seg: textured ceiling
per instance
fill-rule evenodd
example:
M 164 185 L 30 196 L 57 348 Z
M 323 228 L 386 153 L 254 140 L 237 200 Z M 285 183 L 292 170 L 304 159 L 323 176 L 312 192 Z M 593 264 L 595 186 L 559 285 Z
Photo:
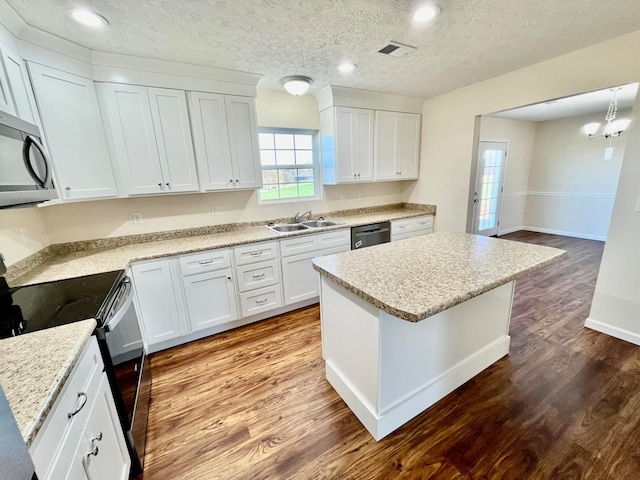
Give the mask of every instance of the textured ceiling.
M 263 74 L 259 87 L 280 89 L 279 80 L 286 75 L 301 74 L 313 77 L 312 92 L 330 84 L 427 98 L 640 29 L 640 6 L 637 0 L 435 0 L 442 7 L 442 15 L 430 26 L 413 27 L 409 19 L 416 0 L 85 0 L 6 0 L 29 25 L 95 50 L 142 56 Z M 79 5 L 89 6 L 109 20 L 110 26 L 101 32 L 91 31 L 69 20 L 68 9 Z M 390 40 L 416 46 L 418 50 L 402 58 L 385 56 L 376 52 Z M 340 74 L 335 68 L 342 59 L 358 64 L 358 71 L 348 76 Z

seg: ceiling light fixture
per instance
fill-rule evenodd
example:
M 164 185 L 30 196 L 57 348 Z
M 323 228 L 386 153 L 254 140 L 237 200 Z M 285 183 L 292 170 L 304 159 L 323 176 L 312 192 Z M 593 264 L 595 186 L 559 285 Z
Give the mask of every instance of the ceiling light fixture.
M 342 73 L 350 73 L 356 70 L 357 66 L 356 64 L 348 62 L 344 62 L 339 65 L 338 70 Z
M 107 26 L 108 22 L 105 18 L 98 14 L 90 10 L 79 8 L 71 11 L 71 15 L 73 19 L 82 24 L 94 28 L 99 28 Z
M 312 82 L 311 78 L 304 76 L 289 76 L 282 79 L 281 81 L 286 91 L 292 95 L 296 96 L 300 96 L 307 92 L 309 87 Z
M 601 136 L 607 139 L 611 139 L 620 136 L 628 126 L 631 120 L 627 119 L 623 119 L 615 120 L 617 112 L 617 92 L 623 87 L 618 87 L 611 89 L 613 95 L 608 107 L 608 108 L 605 118 L 606 123 L 601 133 L 597 133 L 601 124 L 598 122 L 593 122 L 583 126 L 583 130 L 588 136 L 590 140 Z
M 426 22 L 434 19 L 441 13 L 441 9 L 439 6 L 432 4 L 425 4 L 417 8 L 412 17 L 415 22 Z

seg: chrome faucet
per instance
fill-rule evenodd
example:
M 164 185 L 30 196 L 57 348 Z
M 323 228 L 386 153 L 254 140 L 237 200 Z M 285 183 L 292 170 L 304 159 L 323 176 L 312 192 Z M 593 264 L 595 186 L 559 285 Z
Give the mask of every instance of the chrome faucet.
M 294 216 L 294 223 L 299 223 L 305 215 L 308 215 L 309 220 L 311 220 L 312 215 L 312 211 L 310 210 L 301 214 L 300 213 L 296 213 Z

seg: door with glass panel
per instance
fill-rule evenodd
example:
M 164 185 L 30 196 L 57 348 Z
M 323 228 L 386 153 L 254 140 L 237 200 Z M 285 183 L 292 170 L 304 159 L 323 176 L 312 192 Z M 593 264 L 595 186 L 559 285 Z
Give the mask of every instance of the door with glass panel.
M 507 150 L 507 144 L 502 142 L 487 142 L 479 141 L 477 179 L 474 199 L 475 207 L 474 233 L 488 236 L 497 235 L 498 231 L 505 165 Z

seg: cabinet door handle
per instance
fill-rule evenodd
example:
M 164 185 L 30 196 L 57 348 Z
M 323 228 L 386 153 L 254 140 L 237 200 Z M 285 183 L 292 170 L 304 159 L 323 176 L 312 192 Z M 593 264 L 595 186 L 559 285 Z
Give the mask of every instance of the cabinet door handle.
M 159 182 L 157 185 L 159 186 L 160 190 L 164 190 L 164 188 L 162 182 Z
M 71 189 L 71 187 L 67 185 L 64 189 L 67 191 L 70 191 Z
M 213 259 L 207 259 L 209 260 L 199 261 L 199 265 L 207 265 L 213 263 Z
M 95 436 L 90 439 L 92 446 L 95 441 L 101 441 L 103 438 L 103 433 L 101 432 L 99 432 L 98 435 Z
M 166 182 L 166 186 L 169 187 L 170 187 L 170 182 Z
M 88 398 L 86 393 L 84 392 L 78 392 L 77 396 L 78 400 L 76 404 L 76 406 L 73 411 L 67 413 L 69 419 L 71 418 L 80 412 L 82 410 L 86 403 Z
M 250 255 L 253 256 L 259 256 L 263 254 L 263 251 L 258 251 L 256 252 L 250 252 Z
M 263 279 L 265 277 L 265 273 L 264 273 L 257 275 L 253 275 L 253 279 L 256 280 Z
M 232 280 L 232 277 L 231 276 L 227 276 L 228 281 L 229 280 Z
M 254 302 L 258 305 L 261 305 L 267 302 L 268 300 L 268 298 L 265 298 L 261 300 L 257 300 Z
M 236 179 L 235 182 L 238 183 L 239 183 L 239 179 Z
M 233 179 L 230 179 L 229 182 L 233 183 Z

